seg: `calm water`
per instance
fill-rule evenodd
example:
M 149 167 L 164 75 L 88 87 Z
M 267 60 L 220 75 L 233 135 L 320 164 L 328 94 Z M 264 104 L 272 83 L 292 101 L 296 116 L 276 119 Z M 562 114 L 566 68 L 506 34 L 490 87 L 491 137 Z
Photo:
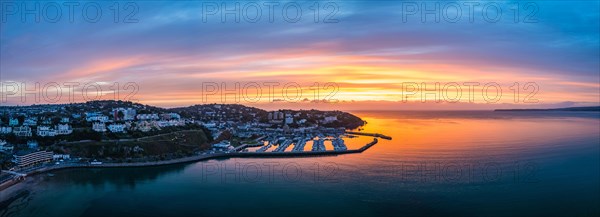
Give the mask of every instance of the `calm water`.
M 190 164 L 150 168 L 94 169 L 78 169 L 55 172 L 55 176 L 39 175 L 2 193 L 2 201 L 19 188 L 23 193 L 0 213 L 6 216 L 180 216 L 185 215 L 234 216 L 358 216 L 437 215 L 442 214 L 499 216 L 516 215 L 599 216 L 600 130 L 600 113 L 563 113 L 559 112 L 525 113 L 480 112 L 352 112 L 368 121 L 365 131 L 382 133 L 393 137 L 392 141 L 383 140 L 365 153 L 332 157 L 280 159 L 245 159 L 215 160 Z M 350 147 L 359 147 L 372 139 L 365 137 L 359 137 L 347 141 Z

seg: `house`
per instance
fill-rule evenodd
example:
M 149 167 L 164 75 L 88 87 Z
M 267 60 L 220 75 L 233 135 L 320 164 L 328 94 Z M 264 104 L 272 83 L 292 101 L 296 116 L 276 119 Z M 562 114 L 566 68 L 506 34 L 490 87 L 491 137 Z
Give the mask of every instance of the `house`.
M 152 130 L 152 129 L 156 127 L 155 124 L 152 123 L 147 121 L 142 121 L 137 124 L 137 130 L 144 132 L 148 132 Z
M 115 108 L 117 109 L 113 109 L 113 114 L 114 120 L 124 120 L 128 121 L 136 119 L 135 118 L 137 113 L 135 109 L 129 108 Z M 119 112 L 123 114 L 123 115 L 122 119 L 119 114 Z
M 66 117 L 62 117 L 64 118 L 61 118 L 60 122 L 63 123 L 69 123 L 70 122 L 70 118 Z
M 158 120 L 160 119 L 158 115 L 159 114 L 139 114 L 135 117 L 139 120 Z
M 68 124 L 58 124 L 57 127 L 57 135 L 67 135 L 72 133 L 73 131 L 70 125 Z
M 170 120 L 166 121 L 166 120 L 164 121 L 159 121 L 155 122 L 157 123 L 159 127 L 163 127 L 176 126 L 181 126 L 185 124 L 185 122 L 180 120 Z
M 18 126 L 19 124 L 19 120 L 16 118 L 10 118 L 9 122 L 9 126 Z
M 116 133 L 120 133 L 124 132 L 125 126 L 126 125 L 120 124 L 110 124 L 108 127 L 108 129 L 112 132 Z
M 53 157 L 53 152 L 41 151 L 28 151 L 22 150 L 13 155 L 15 159 L 14 162 L 20 167 L 26 167 L 37 164 L 52 161 Z
M 27 142 L 27 145 L 29 149 L 37 149 L 39 146 L 38 142 L 34 140 L 31 140 Z
M 105 123 L 101 122 L 94 122 L 92 126 L 92 129 L 97 132 L 106 132 L 106 127 Z
M 280 120 L 284 119 L 284 114 L 283 112 L 275 111 L 273 112 L 268 114 L 268 119 L 271 120 Z
M 38 121 L 37 117 L 33 117 L 29 118 L 26 118 L 24 121 L 23 125 L 26 126 L 35 126 L 37 125 L 37 121 Z
M 92 122 L 96 121 L 101 122 L 103 123 L 108 122 L 109 119 L 108 116 L 102 115 L 98 115 L 100 116 L 86 116 L 86 121 L 88 122 Z
M 53 154 L 53 159 L 54 161 L 61 160 L 66 160 L 70 159 L 70 155 L 68 154 Z
M 222 151 L 230 151 L 234 149 L 234 148 L 230 143 L 228 140 L 224 140 L 220 142 L 212 145 L 213 150 Z
M 337 121 L 337 116 L 327 116 L 326 118 L 325 116 L 323 123 L 330 123 L 336 121 Z
M 12 152 L 14 150 L 14 146 L 10 145 L 4 140 L 0 140 L 0 151 L 7 152 Z
M 285 123 L 286 124 L 292 124 L 294 121 L 293 117 L 289 114 L 286 114 Z
M 0 134 L 8 134 L 12 133 L 12 127 L 0 127 Z
M 177 119 L 177 120 L 181 119 L 181 116 L 179 114 L 175 113 L 167 113 L 165 114 L 161 114 L 161 119 L 166 120 L 170 120 Z
M 43 137 L 53 137 L 57 135 L 57 131 L 56 130 L 51 128 L 48 126 L 38 126 L 37 129 L 37 135 Z
M 28 126 L 19 126 L 21 127 L 16 127 L 13 129 L 13 133 L 17 136 L 22 137 L 31 137 L 32 135 L 32 131 L 30 127 Z

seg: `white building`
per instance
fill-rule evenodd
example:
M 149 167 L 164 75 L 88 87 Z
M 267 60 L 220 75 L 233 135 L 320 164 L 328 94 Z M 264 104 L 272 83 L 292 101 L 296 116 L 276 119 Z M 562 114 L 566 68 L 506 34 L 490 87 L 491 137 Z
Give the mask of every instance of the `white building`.
M 12 133 L 12 127 L 0 127 L 0 134 L 8 134 Z
M 70 159 L 70 155 L 68 154 L 55 154 L 54 153 L 53 158 L 54 161 L 59 160 L 66 160 Z
M 10 118 L 9 122 L 9 126 L 18 126 L 19 124 L 19 120 L 16 118 Z
M 329 116 L 325 117 L 323 122 L 326 123 L 330 123 L 336 121 L 337 121 L 337 116 Z
M 103 123 L 108 122 L 109 119 L 108 116 L 102 115 L 98 115 L 100 116 L 92 116 L 86 117 L 86 121 L 89 122 L 91 122 L 96 121 L 101 122 Z
M 26 126 L 36 126 L 37 124 L 37 118 L 35 117 L 31 117 L 33 118 L 26 118 L 24 121 L 23 125 Z
M 112 132 L 116 133 L 120 133 L 124 132 L 125 128 L 125 125 L 121 124 L 110 124 L 108 127 L 108 129 Z
M 37 129 L 37 135 L 43 137 L 53 137 L 57 135 L 57 131 L 56 130 L 51 128 L 48 126 L 38 126 Z
M 173 119 L 177 120 L 181 119 L 181 116 L 179 114 L 175 113 L 167 113 L 165 114 L 161 114 L 161 119 L 166 120 L 173 120 Z
M 124 120 L 135 120 L 136 114 L 137 116 L 137 111 L 135 109 L 129 108 L 128 108 L 125 113 L 124 116 Z
M 294 121 L 293 117 L 291 115 L 287 114 L 286 113 L 285 124 L 292 124 Z
M 53 152 L 41 151 L 35 152 L 31 152 L 21 151 L 23 152 L 18 152 L 15 156 L 14 154 L 15 159 L 15 163 L 20 167 L 24 167 L 45 162 L 49 162 L 51 161 L 53 156 Z
M 228 140 L 224 140 L 219 143 L 215 144 L 212 145 L 212 146 L 214 150 L 225 151 L 229 151 L 234 149 L 234 148 L 230 143 Z
M 101 122 L 94 122 L 92 126 L 92 129 L 97 132 L 106 132 L 106 127 L 105 123 Z
M 57 127 L 57 134 L 60 135 L 67 135 L 72 133 L 73 131 L 70 125 L 68 124 L 58 124 Z
M 115 115 L 115 120 L 118 120 L 118 112 L 121 112 L 123 115 L 123 120 L 130 121 L 135 119 L 137 112 L 135 109 L 129 108 L 115 108 L 117 109 L 113 109 L 114 117 Z
M 31 137 L 32 135 L 32 131 L 30 127 L 28 126 L 19 126 L 21 127 L 16 127 L 13 129 L 13 133 L 17 136 L 24 137 Z
M 139 114 L 135 117 L 139 120 L 158 120 L 160 119 L 158 115 L 159 114 Z
M 159 127 L 163 127 L 176 126 L 181 126 L 185 125 L 185 122 L 180 120 L 170 120 L 166 121 L 167 120 L 163 121 L 158 121 L 156 122 Z

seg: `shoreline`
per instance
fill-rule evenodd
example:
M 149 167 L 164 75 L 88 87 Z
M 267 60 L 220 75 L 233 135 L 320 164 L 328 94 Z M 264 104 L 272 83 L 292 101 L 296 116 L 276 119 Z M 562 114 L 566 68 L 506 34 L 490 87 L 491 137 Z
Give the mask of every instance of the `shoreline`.
M 28 176 L 66 169 L 89 168 L 115 168 L 138 167 L 147 167 L 171 165 L 190 163 L 215 159 L 246 158 L 279 158 L 302 157 L 313 157 L 332 156 L 361 153 L 378 143 L 378 138 L 382 138 L 387 140 L 391 140 L 391 137 L 380 134 L 371 134 L 370 136 L 374 137 L 371 142 L 358 149 L 338 151 L 333 150 L 329 151 L 316 151 L 294 152 L 239 152 L 229 153 L 207 154 L 187 157 L 162 161 L 131 163 L 105 163 L 97 165 L 94 165 L 87 163 L 64 165 L 54 165 L 37 169 L 26 173 L 23 175 Z M 3 191 L 22 182 L 26 178 L 19 178 L 18 181 L 16 177 L 15 178 L 0 184 L 0 191 Z

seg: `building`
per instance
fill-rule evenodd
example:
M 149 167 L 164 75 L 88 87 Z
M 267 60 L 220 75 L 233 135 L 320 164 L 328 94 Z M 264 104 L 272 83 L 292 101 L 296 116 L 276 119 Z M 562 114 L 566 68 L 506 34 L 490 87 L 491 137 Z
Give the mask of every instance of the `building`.
M 16 127 L 13 129 L 13 133 L 17 136 L 22 137 L 31 137 L 32 135 L 32 131 L 30 127 L 28 126 L 19 126 L 21 127 Z
M 268 114 L 268 119 L 271 120 L 283 120 L 285 115 L 283 112 L 275 111 L 273 112 Z
M 38 142 L 34 140 L 31 140 L 27 142 L 27 145 L 29 149 L 37 149 L 39 146 Z
M 70 155 L 68 154 L 55 154 L 53 155 L 53 159 L 54 161 L 61 160 L 66 160 L 70 159 Z
M 139 114 L 135 117 L 139 120 L 158 120 L 160 119 L 158 115 L 159 114 Z
M 15 160 L 14 162 L 20 167 L 26 167 L 41 163 L 48 162 L 52 161 L 53 157 L 53 152 L 41 151 L 34 151 L 36 152 L 28 151 L 19 151 L 14 156 Z
M 105 123 L 101 122 L 94 122 L 92 126 L 92 129 L 97 132 L 106 132 L 106 127 Z
M 125 113 L 124 114 L 124 120 L 129 121 L 134 120 L 137 114 L 137 111 L 136 110 L 131 108 L 127 108 Z
M 103 123 L 108 122 L 109 119 L 108 116 L 103 115 L 100 115 L 96 116 L 87 116 L 86 119 L 87 122 L 92 122 L 96 121 L 101 122 Z
M 137 127 L 137 130 L 144 132 L 148 132 L 152 130 L 154 128 L 154 124 L 151 123 L 147 121 L 143 121 L 138 123 L 136 129 Z
M 175 120 L 173 119 L 177 120 L 181 119 L 181 116 L 179 114 L 175 113 L 165 113 L 167 114 L 162 114 L 160 115 L 161 119 L 166 120 Z
M 222 151 L 229 151 L 234 149 L 234 148 L 230 143 L 228 140 L 224 140 L 220 142 L 212 145 L 213 150 Z
M 108 126 L 108 130 L 110 130 L 112 132 L 116 133 L 120 133 L 124 132 L 125 128 L 125 125 L 121 124 L 111 124 Z
M 26 118 L 24 121 L 23 125 L 26 126 L 35 126 L 37 125 L 37 121 L 38 121 L 36 117 L 32 117 L 30 118 Z
M 12 133 L 12 127 L 0 127 L 0 134 L 8 134 Z
M 113 109 L 113 114 L 114 120 L 123 120 L 127 121 L 134 120 L 136 116 L 137 112 L 135 109 L 129 108 L 115 108 L 117 109 Z M 123 114 L 123 117 L 120 117 L 119 112 Z
M 0 140 L 0 151 L 7 152 L 12 152 L 14 150 L 14 146 L 10 145 L 4 140 Z
M 330 123 L 336 121 L 337 121 L 337 116 L 327 116 L 326 118 L 325 116 L 323 123 Z
M 60 122 L 63 123 L 69 123 L 70 122 L 70 118 L 66 117 L 62 117 L 64 118 L 61 118 Z
M 16 118 L 10 118 L 9 122 L 9 126 L 19 126 L 19 120 Z
M 288 114 L 286 114 L 285 120 L 285 124 L 290 124 L 294 123 L 294 119 L 293 119 L 292 115 Z
M 67 135 L 72 133 L 73 131 L 70 125 L 68 124 L 58 124 L 57 127 L 57 135 Z
M 37 135 L 43 137 L 53 137 L 57 135 L 57 131 L 56 130 L 51 128 L 48 126 L 38 126 L 37 129 Z
M 156 122 L 159 127 L 164 127 L 177 126 L 181 126 L 185 125 L 185 122 L 182 120 L 178 120 L 172 119 L 170 120 L 158 121 Z

